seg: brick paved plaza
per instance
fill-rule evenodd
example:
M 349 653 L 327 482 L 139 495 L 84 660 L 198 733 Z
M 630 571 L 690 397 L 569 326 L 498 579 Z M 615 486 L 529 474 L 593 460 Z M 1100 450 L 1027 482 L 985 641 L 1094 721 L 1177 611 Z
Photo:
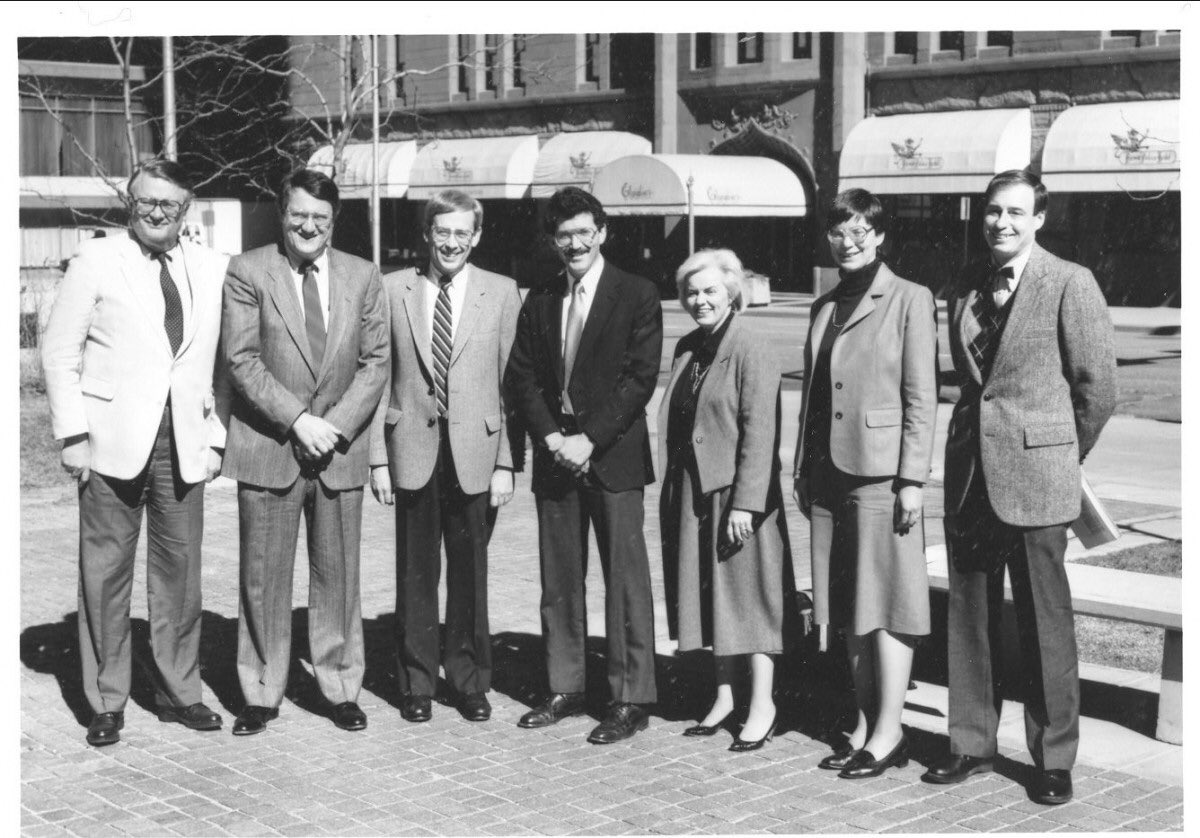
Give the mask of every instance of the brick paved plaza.
M 237 559 L 236 493 L 229 484 L 210 487 L 207 502 L 202 660 L 206 701 L 225 715 L 225 730 L 203 734 L 157 721 L 144 661 L 149 660 L 142 560 L 134 592 L 135 687 L 120 744 L 96 750 L 83 741 L 89 711 L 80 689 L 75 622 L 77 531 L 75 498 L 69 488 L 25 492 L 21 505 L 21 828 L 25 835 L 299 835 L 620 834 L 1122 830 L 1154 831 L 1183 829 L 1183 788 L 1084 763 L 1077 766 L 1075 803 L 1053 809 L 1030 802 L 1023 786 L 1029 767 L 1024 749 L 1006 748 L 998 772 L 949 789 L 920 783 L 923 764 L 943 753 L 947 741 L 941 733 L 911 730 L 915 761 L 878 779 L 853 783 L 816 768 L 841 717 L 850 710 L 846 673 L 833 661 L 804 650 L 781 664 L 778 696 L 783 732 L 758 753 L 730 754 L 728 733 L 708 740 L 684 739 L 680 732 L 705 712 L 710 696 L 710 660 L 704 655 L 673 656 L 666 632 L 657 544 L 657 487 L 647 492 L 647 525 L 656 595 L 660 698 L 648 731 L 627 742 L 601 748 L 584 742 L 594 719 L 578 717 L 541 731 L 520 730 L 514 723 L 543 691 L 535 517 L 526 476 L 519 478 L 517 498 L 501 514 L 492 547 L 490 597 L 495 658 L 494 714 L 490 723 L 466 723 L 452 707 L 435 703 L 433 722 L 415 726 L 400 720 L 390 638 L 394 590 L 391 516 L 368 498 L 364 517 L 363 604 L 368 662 L 361 703 L 370 720 L 365 733 L 343 733 L 326 717 L 306 660 L 307 575 L 302 551 L 296 572 L 292 682 L 278 720 L 262 735 L 236 739 L 228 732 L 241 701 L 236 679 Z M 589 595 L 592 716 L 603 710 L 601 581 L 594 560 Z M 798 521 L 790 522 L 798 548 L 805 543 Z

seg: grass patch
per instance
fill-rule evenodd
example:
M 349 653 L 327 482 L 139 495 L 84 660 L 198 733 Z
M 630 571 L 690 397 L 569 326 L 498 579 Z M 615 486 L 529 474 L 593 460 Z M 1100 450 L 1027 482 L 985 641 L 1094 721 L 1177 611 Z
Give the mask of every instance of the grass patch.
M 51 429 L 48 402 L 45 393 L 31 387 L 20 389 L 20 475 L 22 488 L 34 488 L 66 483 L 69 479 L 60 464 L 60 444 L 54 440 Z
M 1163 629 L 1087 616 L 1076 616 L 1076 633 L 1080 660 L 1087 662 L 1129 670 L 1156 673 L 1160 671 L 1162 661 Z M 1076 563 L 1178 578 L 1182 576 L 1182 541 L 1166 541 L 1078 559 Z

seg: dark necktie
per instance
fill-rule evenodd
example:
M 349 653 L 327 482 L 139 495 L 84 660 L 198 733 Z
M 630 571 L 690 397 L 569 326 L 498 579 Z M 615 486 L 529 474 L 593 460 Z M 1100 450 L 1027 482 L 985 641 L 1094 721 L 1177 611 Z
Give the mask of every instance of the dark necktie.
M 317 270 L 315 263 L 307 262 L 301 265 L 303 297 L 307 337 L 317 367 L 321 366 L 326 342 L 326 332 L 323 312 L 315 275 Z
M 183 334 L 183 313 L 180 295 L 168 269 L 168 258 L 165 253 L 157 253 L 154 258 L 160 263 L 160 283 L 165 305 L 164 314 L 164 326 L 169 340 L 173 355 L 177 353 L 182 342 Z
M 452 309 L 449 293 L 451 278 L 442 277 L 439 281 L 440 287 L 435 306 L 433 326 L 432 349 L 434 364 L 434 380 L 439 416 L 446 416 L 448 409 L 448 370 L 452 344 Z
M 981 373 L 983 380 L 987 380 L 996 351 L 1007 320 L 1007 308 L 997 305 L 994 293 L 997 288 L 1004 288 L 1007 295 L 1003 300 L 1007 303 L 1012 291 L 1007 289 L 1007 283 L 1014 276 L 1010 267 L 993 273 L 986 289 L 977 294 L 970 311 L 979 325 L 980 331 L 972 340 L 968 348 Z

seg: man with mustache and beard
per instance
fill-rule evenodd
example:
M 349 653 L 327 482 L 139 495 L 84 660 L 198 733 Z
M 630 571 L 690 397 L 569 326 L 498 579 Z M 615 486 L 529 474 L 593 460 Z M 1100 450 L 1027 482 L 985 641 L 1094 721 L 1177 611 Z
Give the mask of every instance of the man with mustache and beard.
M 470 722 L 490 719 L 491 651 L 487 604 L 487 549 L 498 509 L 513 497 L 513 466 L 523 458 L 523 446 L 510 448 L 502 386 L 521 302 L 515 281 L 469 264 L 468 257 L 481 238 L 483 209 L 479 201 L 459 189 L 437 192 L 425 206 L 423 236 L 429 247 L 429 264 L 392 273 L 384 278 L 392 343 L 390 384 L 380 401 L 371 433 L 371 488 L 378 502 L 396 507 L 396 640 L 404 720 L 416 723 L 429 721 L 440 661 L 460 713 Z M 438 592 L 442 541 L 446 552 L 447 595 L 445 640 L 439 656 Z
M 515 408 L 534 440 L 533 488 L 538 514 L 542 591 L 541 608 L 551 696 L 520 719 L 521 728 L 542 728 L 584 711 L 586 618 L 584 584 L 587 573 L 588 527 L 595 527 L 606 590 L 607 677 L 612 701 L 603 721 L 588 737 L 593 744 L 606 744 L 630 738 L 649 724 L 645 705 L 655 701 L 653 605 L 643 523 L 643 487 L 654 479 L 645 412 L 657 382 L 662 342 L 662 313 L 655 285 L 607 263 L 599 252 L 607 234 L 604 207 L 589 192 L 569 186 L 553 194 L 546 208 L 545 225 L 566 270 L 544 287 L 530 292 L 521 312 L 507 377 Z

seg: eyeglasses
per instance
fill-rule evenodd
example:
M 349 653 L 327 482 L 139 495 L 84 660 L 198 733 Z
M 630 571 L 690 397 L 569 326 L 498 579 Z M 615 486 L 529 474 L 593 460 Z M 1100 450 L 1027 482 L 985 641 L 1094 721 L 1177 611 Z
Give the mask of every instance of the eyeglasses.
M 556 233 L 553 238 L 556 244 L 560 247 L 566 247 L 570 245 L 572 241 L 577 239 L 582 246 L 590 248 L 594 243 L 599 230 L 595 228 L 586 228 L 578 230 L 566 230 Z
M 847 239 L 856 245 L 860 245 L 865 242 L 869 234 L 874 228 L 852 228 L 847 230 L 835 229 L 827 231 L 826 235 L 829 242 L 835 245 L 843 243 Z
M 131 206 L 139 216 L 150 216 L 157 207 L 167 218 L 177 218 L 186 207 L 188 202 L 181 202 L 173 200 L 159 200 L 147 198 L 134 198 L 130 200 Z
M 446 243 L 453 236 L 454 240 L 460 245 L 468 245 L 475 234 L 474 230 L 467 230 L 453 229 L 435 226 L 430 228 L 430 236 L 433 241 L 438 244 Z
M 307 213 L 290 210 L 286 211 L 286 218 L 289 223 L 296 226 L 303 226 L 307 221 L 311 221 L 314 227 L 320 230 L 324 230 L 330 225 L 332 218 L 329 214 L 323 213 Z

